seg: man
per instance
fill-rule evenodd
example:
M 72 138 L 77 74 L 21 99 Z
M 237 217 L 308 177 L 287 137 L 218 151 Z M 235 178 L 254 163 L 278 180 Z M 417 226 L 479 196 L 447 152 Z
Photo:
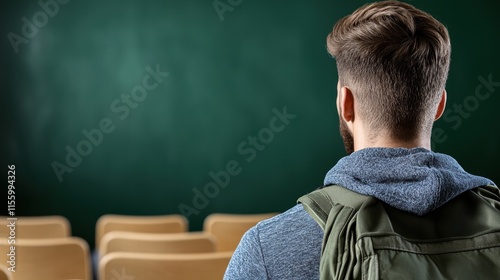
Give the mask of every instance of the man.
M 324 185 L 336 184 L 356 192 L 374 197 L 398 209 L 419 215 L 431 212 L 465 191 L 493 183 L 487 179 L 466 173 L 452 157 L 431 151 L 430 141 L 433 122 L 441 116 L 445 108 L 446 98 L 445 85 L 449 68 L 451 47 L 447 29 L 430 15 L 408 4 L 395 1 L 384 1 L 363 6 L 350 15 L 338 21 L 327 38 L 328 51 L 336 60 L 339 78 L 336 103 L 340 121 L 340 130 L 348 155 L 342 159 L 327 173 Z M 258 224 L 244 235 L 226 271 L 225 279 L 318 279 L 323 232 L 319 226 L 305 211 L 302 205 L 299 204 L 282 214 Z

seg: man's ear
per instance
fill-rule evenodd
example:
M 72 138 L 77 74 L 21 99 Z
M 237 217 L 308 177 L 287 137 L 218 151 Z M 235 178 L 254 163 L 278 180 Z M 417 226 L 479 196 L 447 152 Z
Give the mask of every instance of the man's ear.
M 435 117 L 434 121 L 436 121 L 441 117 L 445 110 L 447 98 L 447 94 L 446 90 L 443 90 L 443 91 L 440 102 L 439 102 Z
M 345 86 L 340 89 L 338 97 L 338 102 L 340 117 L 344 119 L 347 123 L 348 122 L 354 121 L 355 114 L 354 109 L 354 99 L 352 91 L 347 87 Z

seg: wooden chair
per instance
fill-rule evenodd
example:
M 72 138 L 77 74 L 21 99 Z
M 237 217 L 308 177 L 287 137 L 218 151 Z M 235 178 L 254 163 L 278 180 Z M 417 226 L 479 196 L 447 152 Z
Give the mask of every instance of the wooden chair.
M 96 225 L 96 237 L 95 241 L 97 250 L 99 247 L 100 241 L 105 234 L 112 231 L 124 231 L 142 233 L 178 233 L 187 231 L 188 225 L 186 218 L 181 215 L 169 215 L 147 216 L 109 215 L 104 215 L 99 218 Z
M 234 251 L 236 248 L 245 232 L 262 220 L 270 218 L 278 214 L 279 213 L 251 214 L 225 214 L 215 213 L 207 216 L 204 222 L 204 231 L 212 234 L 216 237 L 217 245 L 217 251 L 221 252 L 228 251 Z
M 15 280 L 59 280 L 74 279 L 91 280 L 91 273 L 90 256 L 88 244 L 82 239 L 77 237 L 65 237 L 67 238 L 47 239 L 16 239 L 15 250 L 15 273 L 13 273 Z M 10 257 L 9 255 L 12 244 L 8 244 L 8 240 L 0 239 L 0 251 L 5 253 L 0 254 L 0 260 L 1 264 L 9 264 Z
M 136 233 L 128 232 L 115 231 L 105 234 L 101 240 L 99 251 L 100 255 L 103 256 L 108 253 L 117 252 L 155 253 L 202 253 L 215 252 L 215 237 L 209 233 L 199 232 L 173 233 L 162 234 L 150 233 Z
M 105 255 L 100 261 L 99 266 L 99 280 L 125 279 L 170 280 L 220 280 L 222 279 L 232 254 L 231 252 L 200 253 L 198 254 L 157 254 L 116 252 Z
M 0 264 L 0 280 L 14 280 L 12 273 L 12 272 L 9 271 L 7 267 L 4 266 L 4 264 Z
M 15 226 L 16 238 L 31 239 L 56 238 L 68 237 L 71 236 L 71 229 L 69 221 L 64 216 L 38 216 L 24 217 L 20 216 L 15 221 Z M 12 220 L 8 220 L 9 217 L 2 216 L 0 219 L 0 236 L 9 236 L 10 230 L 9 225 Z

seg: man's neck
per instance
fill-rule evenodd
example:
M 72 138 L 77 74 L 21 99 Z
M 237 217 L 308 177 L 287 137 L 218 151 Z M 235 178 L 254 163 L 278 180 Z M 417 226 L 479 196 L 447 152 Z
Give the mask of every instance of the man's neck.
M 355 151 L 367 148 L 415 148 L 419 147 L 431 150 L 431 142 L 429 137 L 420 136 L 412 140 L 407 141 L 403 141 L 387 137 L 380 136 L 373 139 L 368 138 L 370 137 L 357 137 L 356 138 L 357 134 L 354 139 L 354 151 Z M 378 135 L 383 135 L 382 133 Z M 358 136 L 363 136 L 362 134 Z

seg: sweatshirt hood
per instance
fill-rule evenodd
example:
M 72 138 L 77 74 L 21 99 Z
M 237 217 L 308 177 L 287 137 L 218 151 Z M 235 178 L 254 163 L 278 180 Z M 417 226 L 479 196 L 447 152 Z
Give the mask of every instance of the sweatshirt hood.
M 447 155 L 433 152 L 423 148 L 367 148 L 355 152 L 343 158 L 327 173 L 324 182 L 325 186 L 335 184 L 365 195 L 373 196 L 386 203 L 398 209 L 419 215 L 432 211 L 463 192 L 481 186 L 494 184 L 491 180 L 465 172 L 455 159 Z

